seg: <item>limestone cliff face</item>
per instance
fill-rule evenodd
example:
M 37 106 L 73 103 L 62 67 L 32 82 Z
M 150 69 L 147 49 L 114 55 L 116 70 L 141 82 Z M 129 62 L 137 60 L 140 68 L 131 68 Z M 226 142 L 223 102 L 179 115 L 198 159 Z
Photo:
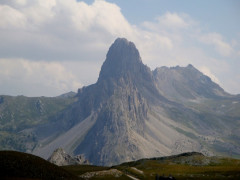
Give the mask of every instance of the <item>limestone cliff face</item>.
M 69 128 L 66 133 L 62 133 L 59 137 L 51 142 L 46 146 L 38 148 L 35 152 L 46 157 L 54 149 L 60 146 L 65 148 L 68 152 L 76 154 L 84 154 L 89 161 L 95 164 L 107 165 L 111 165 L 144 157 L 149 157 L 166 154 L 165 149 L 162 153 L 160 147 L 149 141 L 152 137 L 149 128 L 146 124 L 151 110 L 151 106 L 158 104 L 163 101 L 169 102 L 158 91 L 154 83 L 154 78 L 152 73 L 149 68 L 142 63 L 139 53 L 134 44 L 123 38 L 118 38 L 109 49 L 105 61 L 102 66 L 99 78 L 96 84 L 80 89 L 77 95 L 78 101 L 58 116 L 57 121 Z
M 55 116 L 51 122 L 37 129 L 37 133 L 44 135 L 38 140 L 42 143 L 35 148 L 34 153 L 43 157 L 48 158 L 53 151 L 57 148 L 62 147 L 70 154 L 78 155 L 83 154 L 92 164 L 101 165 L 115 165 L 124 162 L 143 158 L 147 158 L 161 156 L 190 151 L 197 151 L 209 155 L 220 152 L 224 152 L 228 149 L 237 154 L 240 144 L 235 140 L 239 138 L 237 125 L 239 121 L 235 120 L 240 117 L 238 104 L 239 100 L 227 94 L 218 86 L 192 66 L 184 68 L 177 67 L 172 69 L 164 68 L 159 68 L 152 73 L 148 67 L 142 63 L 140 55 L 134 44 L 123 38 L 118 38 L 111 46 L 107 54 L 106 59 L 102 66 L 98 80 L 95 84 L 79 89 L 77 96 L 77 101 L 72 104 Z M 234 136 L 229 136 L 230 132 L 234 132 Z M 233 105 L 231 97 L 235 99 Z M 218 107 L 221 102 L 224 106 Z M 222 109 L 226 106 L 230 108 Z M 215 112 L 219 109 L 219 114 Z M 44 131 L 49 133 L 41 133 Z M 221 147 L 219 152 L 219 144 Z
M 135 88 L 146 98 L 151 101 L 155 101 L 153 100 L 161 97 L 154 83 L 154 78 L 152 73 L 149 67 L 148 67 L 142 63 L 140 55 L 135 45 L 124 38 L 118 38 L 109 49 L 107 54 L 106 59 L 102 66 L 101 70 L 97 84 L 108 84 L 110 89 L 117 89 L 123 87 Z
M 124 39 L 117 39 L 110 48 L 100 73 L 99 78 L 95 86 L 98 96 L 103 96 L 104 100 L 99 104 L 98 109 L 99 112 L 97 116 L 96 122 L 92 128 L 85 137 L 81 144 L 76 148 L 75 153 L 85 153 L 90 159 L 98 164 L 114 164 L 126 160 L 137 159 L 141 157 L 141 146 L 140 148 L 132 136 L 136 134 L 144 139 L 145 129 L 145 122 L 149 109 L 150 99 L 154 99 L 154 97 L 161 97 L 153 83 L 153 77 L 149 68 L 142 63 L 139 53 L 134 44 Z M 91 152 L 87 150 L 91 148 Z M 78 96 L 85 96 L 83 94 Z

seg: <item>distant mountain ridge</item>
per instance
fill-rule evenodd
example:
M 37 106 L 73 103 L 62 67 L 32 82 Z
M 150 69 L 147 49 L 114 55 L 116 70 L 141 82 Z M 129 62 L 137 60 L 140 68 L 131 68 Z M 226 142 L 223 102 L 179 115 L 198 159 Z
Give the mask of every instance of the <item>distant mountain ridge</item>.
M 157 86 L 161 93 L 169 99 L 176 100 L 186 100 L 199 98 L 203 97 L 204 98 L 209 98 L 228 97 L 231 95 L 227 93 L 219 86 L 219 85 L 213 82 L 210 78 L 199 71 L 194 67 L 190 64 L 186 67 L 179 67 L 179 66 L 168 68 L 169 67 L 164 67 L 156 68 L 153 72 L 155 79 L 157 83 Z
M 146 158 L 169 155 L 190 151 L 197 151 L 209 155 L 216 154 L 240 156 L 240 135 L 239 131 L 240 123 L 240 99 L 236 96 L 228 94 L 218 85 L 191 65 L 184 67 L 174 67 L 172 68 L 162 67 L 152 71 L 147 66 L 143 64 L 139 53 L 134 44 L 123 38 L 117 38 L 109 49 L 105 61 L 102 66 L 98 80 L 95 84 L 79 89 L 76 96 L 63 98 L 71 102 L 52 115 L 46 117 L 45 123 L 27 127 L 24 131 L 29 131 L 36 137 L 35 144 L 32 153 L 48 158 L 55 149 L 62 147 L 71 155 L 84 154 L 86 158 L 93 164 L 102 165 L 113 165 L 128 161 Z

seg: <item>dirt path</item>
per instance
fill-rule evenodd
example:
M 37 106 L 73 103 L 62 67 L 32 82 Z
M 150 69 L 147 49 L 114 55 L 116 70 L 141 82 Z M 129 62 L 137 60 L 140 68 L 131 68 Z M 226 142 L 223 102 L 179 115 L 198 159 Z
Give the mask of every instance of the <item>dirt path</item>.
M 139 179 L 134 177 L 130 175 L 127 175 L 128 177 L 134 180 L 139 180 Z

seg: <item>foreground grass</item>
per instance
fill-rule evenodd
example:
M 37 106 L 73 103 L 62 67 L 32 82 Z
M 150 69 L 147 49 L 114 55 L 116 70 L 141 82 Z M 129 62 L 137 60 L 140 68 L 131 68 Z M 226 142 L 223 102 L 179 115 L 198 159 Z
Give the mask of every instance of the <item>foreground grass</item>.
M 155 174 L 164 175 L 171 175 L 177 179 L 187 179 L 185 178 L 192 179 L 240 179 L 240 167 L 228 166 L 196 166 L 169 164 L 156 164 L 156 162 L 149 162 L 142 166 L 137 166 L 138 169 L 143 171 L 144 175 L 136 173 L 137 172 L 132 171 L 132 169 L 128 167 L 119 167 L 119 169 L 135 176 L 139 178 L 140 179 L 152 179 L 157 175 Z
M 167 176 L 171 175 L 177 179 L 217 179 L 240 179 L 240 160 L 232 159 L 228 158 L 212 157 L 206 157 L 202 155 L 193 155 L 184 157 L 165 158 L 141 160 L 135 162 L 125 163 L 116 167 L 120 170 L 130 174 L 140 179 L 154 179 L 157 174 L 161 176 Z M 142 174 L 137 172 L 132 169 L 133 166 L 144 173 Z
M 62 166 L 62 168 L 78 176 L 83 174 L 87 172 L 91 172 L 100 171 L 112 169 L 109 167 L 98 166 L 90 165 L 70 165 L 68 166 Z
M 186 153 L 174 156 L 146 159 L 125 163 L 111 167 L 105 167 L 89 165 L 76 165 L 59 167 L 50 163 L 43 159 L 29 154 L 11 151 L 0 151 L 0 168 L 1 170 L 0 179 L 99 179 L 120 179 L 118 180 L 130 179 L 130 176 L 140 179 L 155 180 L 156 175 L 163 176 L 171 175 L 178 180 L 188 179 L 201 180 L 210 180 L 240 179 L 240 160 L 220 157 L 206 157 L 199 153 Z
M 59 179 L 78 179 L 78 178 L 69 172 L 60 167 L 57 166 L 39 157 L 30 154 L 13 151 L 0 151 L 0 168 L 1 172 L 0 175 L 0 179 L 40 179 L 45 180 L 52 179 L 50 180 Z
M 199 180 L 203 179 L 207 180 L 214 179 L 218 180 L 225 179 L 240 179 L 240 160 L 233 160 L 224 164 L 216 164 L 200 166 L 196 166 L 183 164 L 172 164 L 168 162 L 159 162 L 156 160 L 146 160 L 134 165 L 130 163 L 112 167 L 111 168 L 107 167 L 91 166 L 84 165 L 74 166 L 68 166 L 62 167 L 66 170 L 78 176 L 88 172 L 92 172 L 113 169 L 117 169 L 122 172 L 124 172 L 122 176 L 117 178 L 113 176 L 109 176 L 93 177 L 89 179 L 131 179 L 126 175 L 130 175 L 136 178 L 141 179 L 154 179 L 157 174 L 161 176 L 167 176 L 171 175 L 178 180 L 189 179 L 194 179 Z M 143 172 L 142 174 L 131 167 L 134 167 Z
M 87 173 L 96 172 L 103 172 L 102 175 L 96 175 L 90 178 L 91 179 L 99 179 L 97 180 L 103 179 L 110 180 L 114 179 L 125 180 L 130 179 L 127 175 L 123 173 L 119 176 L 117 177 L 113 174 L 104 174 L 104 172 L 106 172 L 113 169 L 114 168 L 108 167 L 99 166 L 89 165 L 72 165 L 70 166 L 63 166 L 62 168 L 78 177 Z

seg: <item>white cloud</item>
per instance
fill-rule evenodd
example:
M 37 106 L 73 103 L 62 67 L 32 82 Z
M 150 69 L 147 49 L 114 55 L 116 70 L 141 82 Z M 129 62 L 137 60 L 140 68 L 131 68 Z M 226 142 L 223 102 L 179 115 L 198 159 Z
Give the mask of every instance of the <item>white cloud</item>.
M 199 37 L 201 38 L 199 38 L 201 42 L 212 45 L 214 46 L 216 51 L 222 55 L 224 56 L 228 56 L 232 55 L 233 51 L 233 49 L 230 44 L 224 41 L 222 36 L 220 34 L 216 33 L 207 33 L 209 34 L 205 34 L 201 36 Z
M 9 94 L 18 95 L 22 93 L 26 94 L 25 93 L 29 96 L 39 96 L 39 94 L 53 96 L 70 91 L 75 91 L 82 86 L 78 79 L 61 64 L 56 62 L 46 62 L 42 61 L 36 62 L 20 59 L 0 59 L 0 84 L 3 94 Z M 17 86 L 17 88 L 11 88 Z
M 56 5 L 56 1 L 54 0 L 43 1 L 41 0 L 33 0 L 31 6 L 27 6 L 20 10 L 26 15 L 26 16 L 28 20 L 29 24 L 27 25 L 31 26 L 33 25 L 38 27 L 45 23 L 50 22 L 54 18 L 55 14 L 54 10 L 53 10 Z M 28 2 L 29 4 L 29 1 Z
M 180 28 L 187 28 L 189 25 L 185 20 L 176 13 L 172 13 L 168 12 L 162 16 L 158 17 L 157 19 L 160 25 L 164 26 L 165 27 Z
M 209 33 L 202 32 L 202 27 L 194 20 L 188 14 L 169 12 L 159 16 L 153 21 L 144 22 L 140 25 L 134 25 L 129 23 L 122 13 L 120 7 L 115 4 L 107 2 L 103 0 L 96 0 L 90 5 L 80 1 L 72 0 L 48 0 L 47 2 L 40 0 L 2 0 L 0 3 L 0 55 L 2 66 L 0 74 L 0 79 L 1 85 L 8 84 L 8 89 L 14 90 L 22 90 L 22 94 L 31 95 L 34 93 L 29 90 L 33 83 L 39 95 L 57 95 L 61 93 L 65 90 L 76 90 L 77 86 L 81 86 L 80 82 L 87 86 L 90 83 L 94 83 L 97 79 L 100 68 L 109 47 L 116 37 L 125 37 L 135 43 L 140 52 L 143 62 L 153 68 L 164 65 L 169 66 L 192 64 L 197 67 L 208 67 L 208 70 L 204 69 L 206 74 L 220 80 L 224 86 L 226 80 L 222 80 L 221 74 L 225 66 L 222 65 L 225 57 L 232 57 L 231 55 L 239 45 L 238 39 L 231 44 L 225 41 L 225 38 L 221 34 L 208 32 Z M 210 52 L 208 45 L 212 45 L 218 53 Z M 228 73 L 236 66 L 230 65 Z M 23 81 L 17 78 L 12 77 L 22 77 Z M 14 62 L 21 68 L 15 67 Z M 55 68 L 57 72 L 50 72 Z M 20 61 L 19 58 L 26 59 Z M 47 74 L 48 78 L 43 75 Z M 1 90 L 0 94 L 5 91 Z M 41 72 L 45 72 L 40 76 Z
M 27 21 L 24 15 L 24 14 L 13 8 L 9 6 L 5 5 L 0 5 L 0 19 L 1 17 L 0 24 L 0 28 L 3 29 L 16 28 L 14 27 L 20 28 L 24 28 L 27 22 L 25 21 Z
M 221 85 L 221 84 L 218 78 L 212 73 L 208 67 L 200 67 L 199 69 L 202 73 L 211 78 L 212 81 L 220 85 Z
M 132 32 L 132 28 L 131 26 L 124 17 L 121 12 L 119 7 L 117 5 L 113 4 L 103 1 L 95 1 L 92 5 L 88 5 L 82 2 L 76 3 L 75 7 L 71 7 L 72 11 L 72 20 L 77 29 L 81 31 L 102 31 L 108 33 L 109 33 L 114 36 L 118 36 L 122 34 L 123 36 Z
M 26 0 L 16 0 L 16 3 L 20 5 L 25 5 L 26 4 Z
M 237 56 L 239 56 L 240 58 L 240 50 L 237 52 Z
M 31 0 L 20 6 L 18 2 L 10 1 L 5 1 L 5 4 L 0 6 L 6 6 L 17 14 L 22 15 L 22 23 L 25 29 L 21 29 L 8 27 L 12 30 L 10 32 L 0 27 L 0 37 L 3 38 L 5 43 L 0 44 L 0 48 L 4 52 L 1 56 L 5 58 L 11 58 L 20 57 L 32 60 L 90 60 L 95 60 L 99 57 L 104 57 L 109 45 L 116 37 L 125 37 L 133 41 L 142 49 L 152 49 L 149 45 L 154 44 L 158 46 L 158 48 L 171 49 L 173 46 L 172 40 L 166 34 L 144 30 L 139 27 L 130 24 L 121 13 L 121 9 L 116 5 L 102 0 L 96 0 L 93 4 L 89 5 L 83 2 L 78 2 L 74 0 L 50 0 L 47 4 L 40 0 Z M 168 12 L 166 16 L 178 26 L 182 26 L 176 14 L 170 15 Z M 8 23 L 12 22 L 17 27 L 17 23 L 7 18 L 9 13 L 11 13 L 10 10 L 3 15 Z M 4 23 L 6 27 L 9 24 Z M 142 53 L 146 55 L 151 53 Z M 21 22 L 17 19 L 16 21 Z
M 162 33 L 166 33 L 166 29 L 168 31 L 174 31 L 174 32 L 188 29 L 197 24 L 197 22 L 193 20 L 192 19 L 191 17 L 186 14 L 180 13 L 182 14 L 167 12 L 161 16 L 159 16 L 156 18 L 154 22 L 150 21 L 146 21 L 142 23 L 142 26 L 148 29 L 153 31 L 157 31 Z

